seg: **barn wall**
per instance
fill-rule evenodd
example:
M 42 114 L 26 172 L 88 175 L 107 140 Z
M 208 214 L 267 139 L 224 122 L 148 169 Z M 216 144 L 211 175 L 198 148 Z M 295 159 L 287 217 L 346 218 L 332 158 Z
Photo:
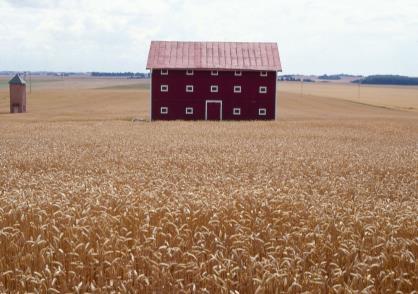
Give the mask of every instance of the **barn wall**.
M 161 75 L 161 70 L 155 69 L 152 72 L 151 92 L 152 94 L 152 120 L 172 120 L 176 119 L 193 120 L 205 119 L 205 105 L 206 100 L 221 100 L 223 111 L 222 115 L 224 120 L 271 120 L 275 119 L 275 106 L 276 72 L 270 70 L 267 77 L 261 77 L 259 71 L 252 71 L 242 72 L 242 76 L 235 76 L 233 71 L 219 71 L 218 76 L 212 76 L 210 71 L 195 71 L 192 76 L 186 75 L 186 70 L 169 70 L 168 75 Z M 258 108 L 267 108 L 267 116 L 258 116 Z M 193 107 L 194 111 L 193 115 L 185 115 L 185 107 Z M 218 85 L 219 89 L 219 93 L 211 93 L 210 88 L 211 85 Z M 261 94 L 258 92 L 259 86 L 267 86 L 267 94 Z M 169 108 L 168 114 L 164 115 L 160 114 L 160 107 L 164 106 Z M 234 85 L 240 85 L 242 89 L 242 93 L 234 93 L 233 89 Z M 237 116 L 233 115 L 233 108 L 241 107 L 241 115 Z M 160 91 L 160 85 L 169 85 L 169 90 L 165 93 Z M 194 89 L 193 93 L 186 93 L 186 85 L 193 85 Z

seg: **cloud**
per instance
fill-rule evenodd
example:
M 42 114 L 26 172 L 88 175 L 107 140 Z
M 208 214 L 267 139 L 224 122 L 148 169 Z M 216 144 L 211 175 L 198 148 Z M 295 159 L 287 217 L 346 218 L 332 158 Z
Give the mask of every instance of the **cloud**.
M 272 0 L 259 1 L 235 0 L 226 1 L 216 0 L 159 0 L 147 1 L 125 0 L 118 1 L 102 0 L 76 0 L 72 1 L 46 0 L 0 0 L 0 44 L 9 44 L 0 46 L 0 69 L 33 70 L 55 70 L 88 71 L 92 70 L 121 71 L 127 70 L 138 71 L 144 70 L 150 41 L 154 39 L 171 40 L 267 41 L 278 41 L 285 72 L 318 73 L 328 72 L 381 73 L 390 72 L 395 69 L 398 73 L 418 75 L 418 67 L 412 56 L 405 56 L 405 52 L 418 52 L 418 37 L 416 33 L 418 9 L 418 2 L 410 0 L 388 1 L 376 0 L 322 1 L 296 0 L 292 1 Z

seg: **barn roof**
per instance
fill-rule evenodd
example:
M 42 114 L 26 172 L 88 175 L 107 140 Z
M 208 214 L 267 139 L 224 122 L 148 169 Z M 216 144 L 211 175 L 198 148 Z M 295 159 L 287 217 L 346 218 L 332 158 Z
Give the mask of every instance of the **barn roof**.
M 151 44 L 147 64 L 147 69 L 195 69 L 218 70 L 250 70 L 273 71 L 282 71 L 277 43 L 243 42 L 187 42 L 165 41 L 152 41 Z
M 9 81 L 9 85 L 10 84 L 25 85 L 27 83 L 19 76 L 21 75 L 17 74 Z

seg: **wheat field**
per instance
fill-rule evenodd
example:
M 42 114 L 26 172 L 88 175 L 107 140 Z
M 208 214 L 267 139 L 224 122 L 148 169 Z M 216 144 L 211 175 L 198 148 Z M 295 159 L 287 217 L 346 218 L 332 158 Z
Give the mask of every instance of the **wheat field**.
M 418 289 L 418 115 L 414 110 L 405 111 L 355 102 L 345 98 L 308 94 L 302 96 L 282 85 L 279 95 L 279 120 L 271 122 L 131 122 L 132 117 L 146 117 L 148 110 L 148 91 L 145 82 L 101 79 L 71 79 L 63 81 L 46 81 L 35 84 L 28 103 L 29 114 L 8 115 L 7 88 L 0 88 L 0 292 L 35 292 L 50 293 L 71 292 L 210 293 L 298 293 L 302 292 L 357 293 L 412 293 Z
M 314 83 L 286 82 L 284 83 L 280 83 L 281 91 L 305 95 L 311 95 L 323 97 L 329 97 L 337 99 L 347 100 L 353 102 L 369 105 L 385 107 L 390 109 L 394 109 L 418 112 L 418 86 L 375 85 L 371 85 L 329 82 L 321 83 Z

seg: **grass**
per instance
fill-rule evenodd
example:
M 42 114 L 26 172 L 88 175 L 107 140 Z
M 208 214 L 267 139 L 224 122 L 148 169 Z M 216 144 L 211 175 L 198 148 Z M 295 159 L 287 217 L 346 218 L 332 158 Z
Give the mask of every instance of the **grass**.
M 144 90 L 97 90 L 104 81 L 57 82 L 50 88 L 37 88 L 32 95 L 31 112 L 23 115 L 0 115 L 0 292 L 204 292 L 255 293 L 288 292 L 411 292 L 418 288 L 418 220 L 417 169 L 418 115 L 414 112 L 391 110 L 328 97 L 279 92 L 279 120 L 274 122 L 120 122 L 117 117 L 146 116 L 148 109 L 148 92 Z
M 7 88 L 8 86 L 8 82 L 6 81 L 0 80 L 0 89 L 3 88 Z

